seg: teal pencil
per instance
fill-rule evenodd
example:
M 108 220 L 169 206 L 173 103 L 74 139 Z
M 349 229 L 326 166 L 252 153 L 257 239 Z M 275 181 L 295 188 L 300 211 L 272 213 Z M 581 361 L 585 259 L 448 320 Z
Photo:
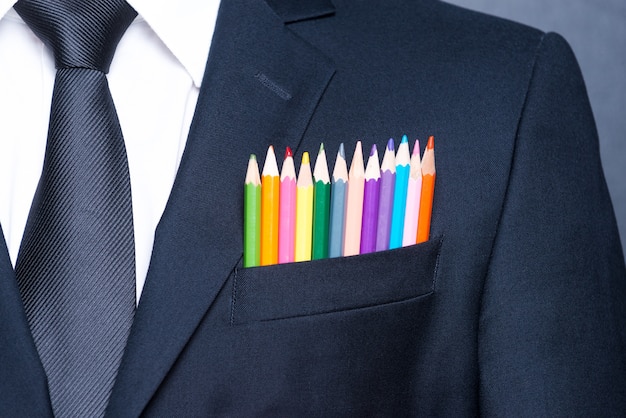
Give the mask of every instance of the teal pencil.
M 396 178 L 394 194 L 394 203 L 393 205 L 389 249 L 399 248 L 402 246 L 405 214 L 409 174 L 410 176 L 410 153 L 407 135 L 403 135 L 396 157 Z
M 314 190 L 312 246 L 312 260 L 328 258 L 329 232 L 330 200 L 331 185 L 326 156 L 323 143 L 322 143 L 316 160 L 313 174 L 314 180 Z
M 339 148 L 336 159 L 332 177 L 331 190 L 331 198 L 329 228 L 329 257 L 338 257 L 342 256 L 343 246 L 343 235 L 345 218 L 346 194 L 348 175 L 347 165 L 345 155 L 344 144 L 342 143 Z

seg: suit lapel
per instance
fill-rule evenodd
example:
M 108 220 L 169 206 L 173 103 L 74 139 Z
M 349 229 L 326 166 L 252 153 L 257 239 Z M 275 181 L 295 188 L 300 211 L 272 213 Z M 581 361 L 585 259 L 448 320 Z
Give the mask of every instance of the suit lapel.
M 151 263 L 146 283 L 108 410 L 110 416 L 137 416 L 144 409 L 242 255 L 242 186 L 249 153 L 264 156 L 269 143 L 280 149 L 298 145 L 315 108 L 334 71 L 328 59 L 296 36 L 283 23 L 328 14 L 331 10 L 325 0 L 296 7 L 283 7 L 276 0 L 272 2 L 273 9 L 261 0 L 231 0 L 222 2 L 217 22 L 211 50 L 186 148 L 169 201 L 157 230 Z
M 1 228 L 0 229 L 0 416 L 52 416 L 51 407 L 49 398 L 46 377 L 31 335 L 14 272 Z

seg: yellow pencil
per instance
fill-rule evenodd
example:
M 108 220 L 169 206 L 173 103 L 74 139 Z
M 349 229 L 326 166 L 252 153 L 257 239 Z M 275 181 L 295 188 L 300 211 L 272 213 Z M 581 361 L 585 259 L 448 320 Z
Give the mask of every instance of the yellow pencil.
M 311 260 L 312 252 L 312 233 L 314 188 L 310 164 L 310 160 L 308 152 L 304 152 L 297 182 L 296 195 L 296 220 L 295 243 L 295 262 Z

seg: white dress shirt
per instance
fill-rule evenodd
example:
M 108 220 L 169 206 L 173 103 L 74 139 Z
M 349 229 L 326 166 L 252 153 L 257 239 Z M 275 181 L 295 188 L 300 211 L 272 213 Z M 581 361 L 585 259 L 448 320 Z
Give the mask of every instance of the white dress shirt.
M 137 303 L 144 285 L 152 251 L 155 230 L 167 203 L 185 145 L 198 96 L 216 20 L 219 0 L 127 0 L 140 14 L 127 30 L 118 46 L 107 77 L 122 129 L 128 157 L 132 194 L 136 257 Z M 16 0 L 0 0 L 0 79 L 0 221 L 11 260 L 15 264 L 33 197 L 42 171 L 55 70 L 53 55 L 32 32 L 12 8 Z

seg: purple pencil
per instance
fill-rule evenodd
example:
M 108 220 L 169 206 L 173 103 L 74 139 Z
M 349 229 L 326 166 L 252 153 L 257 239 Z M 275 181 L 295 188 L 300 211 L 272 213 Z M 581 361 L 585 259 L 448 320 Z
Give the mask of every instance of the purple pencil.
M 376 246 L 375 251 L 383 251 L 389 249 L 391 224 L 394 196 L 396 169 L 394 141 L 392 137 L 388 142 L 381 166 L 381 173 L 380 188 Z
M 378 152 L 375 143 L 371 149 L 370 155 L 365 172 L 365 181 L 362 224 L 361 232 L 360 253 L 363 254 L 376 251 L 376 233 L 378 220 L 380 181 L 380 169 Z

